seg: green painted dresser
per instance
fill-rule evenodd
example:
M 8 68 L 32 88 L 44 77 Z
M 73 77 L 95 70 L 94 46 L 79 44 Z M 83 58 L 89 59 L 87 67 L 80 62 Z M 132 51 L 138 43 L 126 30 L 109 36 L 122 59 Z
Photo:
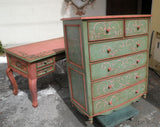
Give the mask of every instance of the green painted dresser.
M 71 99 L 72 104 L 82 113 L 89 117 L 90 122 L 93 122 L 93 117 L 99 115 L 105 115 L 129 105 L 133 102 L 137 101 L 142 95 L 146 96 L 147 90 L 148 64 L 148 48 L 149 36 L 148 38 L 149 29 L 150 15 L 125 15 L 123 16 L 109 16 L 89 17 L 67 18 L 61 19 L 63 20 L 65 43 L 69 84 Z

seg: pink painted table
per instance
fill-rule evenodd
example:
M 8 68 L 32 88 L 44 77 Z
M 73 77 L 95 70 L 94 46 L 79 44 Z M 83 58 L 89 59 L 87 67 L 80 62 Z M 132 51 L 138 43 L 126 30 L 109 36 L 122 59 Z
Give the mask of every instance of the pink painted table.
M 30 44 L 19 46 L 11 48 L 5 49 L 7 55 L 8 67 L 6 71 L 7 74 L 13 86 L 13 92 L 16 96 L 18 92 L 18 87 L 15 79 L 13 75 L 12 71 L 16 72 L 21 75 L 27 78 L 28 78 L 29 84 L 29 88 L 31 93 L 32 99 L 32 103 L 33 107 L 37 107 L 38 106 L 37 97 L 37 79 L 43 76 L 55 71 L 55 62 L 58 60 L 65 58 L 64 38 L 63 37 L 59 38 Z

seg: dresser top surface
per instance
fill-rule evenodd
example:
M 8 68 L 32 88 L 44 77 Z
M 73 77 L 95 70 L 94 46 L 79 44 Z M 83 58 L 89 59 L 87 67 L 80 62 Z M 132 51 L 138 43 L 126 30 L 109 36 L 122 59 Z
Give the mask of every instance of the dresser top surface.
M 64 44 L 64 38 L 62 37 L 60 38 L 58 38 L 44 41 L 28 44 L 19 46 L 6 49 L 5 50 L 7 53 L 23 59 L 24 60 L 28 62 L 33 62 L 40 59 L 44 58 L 48 56 L 51 56 L 64 52 L 65 49 Z
M 151 15 L 110 15 L 106 16 L 101 16 L 87 17 L 78 17 L 66 18 L 60 19 L 64 21 L 67 20 L 87 20 L 100 19 L 110 19 L 123 18 L 146 18 L 144 17 L 148 18 L 146 17 L 151 17 Z

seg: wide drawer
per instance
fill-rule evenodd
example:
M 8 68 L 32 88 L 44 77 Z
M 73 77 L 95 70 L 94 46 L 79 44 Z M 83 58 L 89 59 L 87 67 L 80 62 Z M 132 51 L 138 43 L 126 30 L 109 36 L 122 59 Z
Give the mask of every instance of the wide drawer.
M 39 68 L 46 66 L 50 64 L 53 64 L 55 61 L 55 57 L 51 57 L 53 58 L 48 58 L 41 60 L 36 63 L 36 67 Z
M 132 53 L 144 50 L 148 49 L 147 48 L 148 36 L 142 36 L 144 37 L 140 37 L 129 39 L 116 41 L 106 42 L 101 42 L 90 44 L 90 48 L 89 46 L 90 52 L 90 60 L 91 62 L 95 61 L 109 58 Z
M 110 21 L 108 20 L 100 21 L 96 20 L 94 21 L 89 21 L 88 24 L 88 33 L 89 41 L 101 40 L 115 38 L 123 37 L 124 33 L 123 26 L 123 20 L 114 20 Z
M 119 107 L 126 103 L 132 102 L 134 99 L 135 98 L 142 95 L 145 91 L 146 87 L 146 82 L 142 82 L 144 83 L 141 83 L 137 85 L 132 87 L 120 92 L 114 94 L 109 96 L 106 96 L 102 98 L 94 100 L 93 104 L 94 108 L 94 114 L 104 111 L 109 110 L 107 111 L 111 110 L 115 110 L 114 109 Z
M 9 64 L 14 68 L 15 68 L 24 73 L 28 73 L 27 63 L 22 60 L 12 56 L 9 56 Z
M 102 80 L 104 81 L 100 81 L 92 84 L 92 88 L 93 94 L 92 92 L 93 98 L 95 98 L 99 96 L 106 95 L 118 90 L 122 89 L 138 82 L 146 78 L 146 73 L 147 75 L 146 68 L 147 67 L 143 67 L 143 68 L 127 73 L 113 78 Z
M 91 71 L 91 80 L 101 79 L 102 78 L 114 75 L 119 74 L 123 72 L 129 71 L 130 70 L 135 69 L 139 67 L 144 66 L 147 62 L 147 52 L 142 52 L 144 53 L 140 53 L 128 56 L 123 57 L 116 59 L 111 60 L 109 61 L 105 61 L 97 63 L 93 63 L 90 65 Z
M 148 33 L 148 19 L 135 19 L 131 20 L 125 20 L 125 36 L 129 36 L 133 35 L 144 34 Z
M 55 65 L 53 64 L 50 65 L 43 68 L 41 68 L 37 70 L 37 76 L 40 76 L 50 73 L 50 72 L 55 70 Z

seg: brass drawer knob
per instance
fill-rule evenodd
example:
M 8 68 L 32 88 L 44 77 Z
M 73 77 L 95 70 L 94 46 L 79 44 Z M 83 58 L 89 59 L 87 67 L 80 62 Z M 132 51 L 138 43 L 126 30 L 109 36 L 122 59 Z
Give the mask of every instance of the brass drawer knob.
M 137 46 L 138 47 L 141 45 L 138 43 Z
M 138 91 L 137 89 L 135 92 L 136 94 L 140 92 Z
M 111 49 L 107 49 L 107 52 L 110 53 L 111 51 Z
M 106 33 L 109 33 L 110 29 L 108 29 L 110 28 L 106 29 Z
M 138 64 L 140 61 L 141 60 L 137 60 L 136 63 Z
M 140 76 L 136 76 L 136 79 L 140 78 L 138 77 Z
M 111 68 L 108 68 L 108 72 L 112 71 L 111 70 Z
M 110 85 L 109 84 L 108 89 L 111 89 L 113 87 Z
M 137 26 L 137 30 L 141 29 L 140 28 L 140 26 Z
M 109 105 L 112 105 L 112 101 L 111 102 L 110 100 Z

